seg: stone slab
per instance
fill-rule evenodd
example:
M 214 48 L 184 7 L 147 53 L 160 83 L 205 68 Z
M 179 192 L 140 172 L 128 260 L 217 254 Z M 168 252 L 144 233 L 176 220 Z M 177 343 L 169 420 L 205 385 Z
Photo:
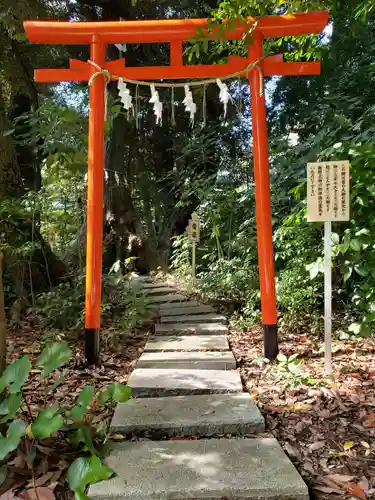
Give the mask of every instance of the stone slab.
M 177 303 L 163 304 L 160 305 L 160 310 L 162 311 L 165 309 L 169 309 L 182 307 L 183 306 L 184 308 L 195 307 L 201 305 L 198 301 L 186 298 L 186 301 L 181 304 Z
M 215 313 L 215 310 L 210 306 L 205 305 L 191 306 L 186 306 L 181 303 L 180 307 L 174 307 L 170 308 L 164 307 L 160 310 L 160 314 L 162 317 L 169 316 L 194 315 L 197 315 L 211 313 Z
M 149 282 L 151 283 L 146 282 L 145 284 L 144 282 L 143 288 L 146 290 L 157 288 L 171 288 L 171 285 L 167 284 L 168 283 L 156 282 Z
M 204 322 L 191 325 L 193 324 L 187 324 L 183 323 L 175 324 L 165 323 L 155 324 L 155 334 L 158 335 L 172 334 L 179 335 L 191 334 L 194 335 L 220 335 L 228 333 L 228 328 L 225 324 L 209 323 L 202 323 Z
M 225 393 L 230 393 L 243 392 L 242 384 L 240 376 L 238 372 L 233 370 L 229 371 L 213 370 L 179 369 L 158 369 L 136 368 L 132 373 L 127 383 L 131 387 L 133 397 L 158 397 L 182 395 Z
M 226 394 L 179 396 L 163 398 L 134 398 L 125 403 L 121 403 L 117 405 L 111 424 L 111 431 L 139 436 L 148 433 L 153 439 L 168 436 L 198 436 L 202 437 L 223 434 L 239 435 L 262 432 L 264 431 L 264 419 L 256 405 L 248 393 L 239 393 L 235 394 Z
M 147 296 L 159 296 L 163 295 L 176 294 L 177 292 L 175 288 L 167 287 L 156 287 L 158 288 L 144 289 L 144 291 Z
M 169 295 L 164 295 L 152 296 L 148 297 L 148 301 L 156 304 L 167 303 L 172 302 L 170 303 L 177 302 L 183 302 L 188 300 L 185 296 L 178 294 L 167 294 Z
M 201 351 L 191 351 L 189 352 L 183 351 L 177 352 L 144 352 L 139 359 L 136 367 L 144 368 L 186 369 L 205 370 L 234 370 L 236 367 L 236 361 L 231 351 L 223 352 Z
M 217 314 L 206 314 L 202 315 L 192 315 L 170 316 L 161 317 L 161 323 L 226 323 L 227 319 L 225 316 Z
M 145 283 L 152 283 L 152 278 L 148 275 L 140 275 L 132 274 L 131 276 L 131 280 L 140 282 L 144 284 Z
M 98 483 L 90 487 L 88 494 L 91 499 L 98 500 L 116 499 L 121 500 L 239 500 L 249 499 L 256 500 L 308 500 L 309 496 L 307 487 L 275 438 L 240 439 L 217 439 L 125 442 L 116 444 L 106 462 L 118 475 L 108 481 Z
M 229 350 L 229 347 L 227 339 L 225 335 L 216 335 L 196 336 L 190 335 L 192 336 L 159 336 L 150 338 L 145 347 L 144 352 L 157 352 L 164 351 L 162 352 L 175 351 L 202 351 L 206 350 L 213 351 L 225 351 Z

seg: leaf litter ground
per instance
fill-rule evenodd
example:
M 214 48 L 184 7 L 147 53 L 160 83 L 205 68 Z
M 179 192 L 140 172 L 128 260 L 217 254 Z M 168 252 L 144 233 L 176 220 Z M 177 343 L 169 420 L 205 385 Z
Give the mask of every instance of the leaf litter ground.
M 324 360 L 320 342 L 300 335 L 283 335 L 280 340 L 280 351 L 288 357 L 297 353 L 302 362 L 301 366 L 304 372 L 309 374 L 308 383 L 301 383 L 297 377 L 280 375 L 277 368 L 262 362 L 263 342 L 262 333 L 258 328 L 246 333 L 231 332 L 229 340 L 239 367 L 244 385 L 259 406 L 265 417 L 267 427 L 279 441 L 309 486 L 314 496 L 318 498 L 375 498 L 375 365 L 374 361 L 375 345 L 373 340 L 334 342 L 333 378 L 324 378 Z
M 279 441 L 317 498 L 375 498 L 375 365 L 374 360 L 375 344 L 372 340 L 356 342 L 341 341 L 334 344 L 334 377 L 330 379 L 324 378 L 323 368 L 324 364 L 321 343 L 301 335 L 286 335 L 280 339 L 280 351 L 287 356 L 297 354 L 302 361 L 303 371 L 309 374 L 310 383 L 302 383 L 297 379 L 287 379 L 262 361 L 263 338 L 260 330 L 255 329 L 246 333 L 232 331 L 229 339 L 240 370 L 244 385 L 259 406 L 265 417 L 268 429 Z M 83 387 L 89 383 L 99 391 L 111 382 L 126 383 L 128 378 L 144 348 L 148 335 L 146 330 L 139 330 L 123 337 L 115 346 L 107 342 L 104 333 L 102 344 L 102 362 L 99 368 L 84 368 L 83 341 L 71 343 L 74 354 L 71 363 L 48 380 L 48 384 L 41 386 L 36 375 L 31 377 L 25 389 L 29 408 L 33 413 L 46 402 L 45 389 L 62 376 L 62 381 L 48 397 L 48 404 L 68 405 L 74 401 Z M 0 496 L 0 500 L 12 500 L 17 489 L 17 498 L 24 500 L 52 500 L 56 498 L 71 498 L 72 494 L 67 489 L 65 481 L 66 470 L 69 464 L 75 457 L 63 437 L 53 443 L 47 439 L 37 447 L 41 458 L 34 470 L 29 468 L 21 456 L 17 456 L 12 465 L 15 480 L 10 491 Z M 17 332 L 10 332 L 8 339 L 10 359 L 26 354 L 36 358 L 43 346 L 40 333 L 25 323 Z M 109 423 L 113 409 L 97 412 L 96 419 Z

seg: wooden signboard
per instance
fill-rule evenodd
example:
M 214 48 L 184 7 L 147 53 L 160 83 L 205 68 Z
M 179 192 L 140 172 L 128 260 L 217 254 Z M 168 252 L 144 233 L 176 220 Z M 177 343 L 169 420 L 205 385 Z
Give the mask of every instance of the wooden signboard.
M 350 217 L 350 193 L 349 170 L 349 161 L 330 161 L 328 162 L 309 163 L 307 166 L 307 219 L 309 222 L 344 221 L 348 221 Z

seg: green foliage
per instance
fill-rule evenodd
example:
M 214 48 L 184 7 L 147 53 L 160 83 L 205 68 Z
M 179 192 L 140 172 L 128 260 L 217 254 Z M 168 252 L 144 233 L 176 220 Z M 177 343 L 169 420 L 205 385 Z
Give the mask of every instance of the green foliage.
M 285 386 L 290 387 L 295 387 L 301 384 L 307 384 L 314 385 L 316 382 L 310 375 L 302 370 L 302 362 L 297 358 L 298 354 L 295 354 L 288 357 L 280 353 L 277 357 L 278 364 L 274 365 L 268 365 L 267 370 L 274 375 L 277 380 L 282 382 Z
M 48 407 L 42 411 L 38 413 L 37 417 L 31 425 L 31 431 L 33 435 L 36 439 L 44 439 L 49 437 L 53 434 L 59 431 L 62 427 L 64 423 L 63 416 L 59 413 L 60 409 L 57 405 L 53 405 Z
M 77 500 L 80 500 L 88 498 L 85 494 L 85 488 L 89 485 L 101 481 L 108 480 L 115 474 L 113 470 L 108 467 L 95 455 L 88 457 L 81 457 L 76 459 L 69 468 L 68 477 L 68 483 L 70 488 L 75 491 L 75 496 Z
M 76 459 L 70 466 L 68 474 L 69 485 L 75 492 L 77 499 L 85 498 L 84 491 L 87 486 L 98 481 L 108 479 L 115 473 L 101 462 L 100 445 L 106 437 L 99 425 L 95 424 L 90 413 L 92 409 L 101 407 L 111 402 L 127 402 L 131 397 L 131 391 L 129 387 L 116 383 L 109 384 L 108 389 L 96 395 L 92 386 L 87 386 L 82 389 L 73 407 L 61 407 L 55 404 L 40 408 L 35 418 L 31 420 L 30 414 L 23 411 L 24 404 L 23 387 L 27 382 L 32 364 L 28 356 L 13 361 L 7 368 L 0 379 L 0 411 L 1 421 L 5 426 L 5 435 L 0 432 L 0 460 L 12 461 L 14 451 L 23 446 L 23 440 L 28 440 L 30 449 L 36 454 L 35 441 L 53 437 L 57 433 L 65 432 L 73 448 L 83 455 Z M 68 362 L 71 356 L 71 351 L 66 343 L 47 343 L 35 364 L 41 369 L 40 378 L 40 384 L 45 383 L 45 378 Z M 16 415 L 24 419 L 14 419 Z
M 281 313 L 281 323 L 284 329 L 298 328 L 316 331 L 320 329 L 323 304 L 323 226 L 306 222 L 306 162 L 320 160 L 349 159 L 351 164 L 351 219 L 349 223 L 335 224 L 333 228 L 333 311 L 342 321 L 350 335 L 372 335 L 375 324 L 375 302 L 374 219 L 371 200 L 375 194 L 373 172 L 375 158 L 374 97 L 370 90 L 375 78 L 374 65 L 368 64 L 368 55 L 375 46 L 375 33 L 373 19 L 373 2 L 352 1 L 332 3 L 332 33 L 321 37 L 288 37 L 267 42 L 263 50 L 268 54 L 284 52 L 287 60 L 303 60 L 320 59 L 322 63 L 322 77 L 300 78 L 280 78 L 267 85 L 269 94 L 270 172 L 271 176 L 274 240 L 278 308 Z M 256 270 L 257 264 L 253 190 L 251 173 L 246 183 L 244 176 L 237 177 L 243 167 L 239 159 L 230 170 L 231 182 L 227 181 L 228 173 L 223 168 L 209 187 L 200 180 L 189 184 L 199 201 L 198 212 L 201 218 L 202 234 L 197 256 L 199 288 L 213 296 L 217 295 L 230 300 L 234 295 L 240 302 L 235 318 L 245 328 L 250 318 L 255 316 L 259 308 L 258 285 L 244 270 Z M 190 48 L 194 56 L 207 52 L 207 37 L 210 31 L 221 35 L 223 28 L 244 20 L 245 16 L 331 7 L 328 2 L 247 2 L 241 0 L 221 2 L 213 15 L 207 31 L 198 33 Z M 175 243 L 172 263 L 187 275 L 191 274 L 188 242 L 181 237 Z M 207 57 L 223 58 L 223 46 L 227 45 L 224 55 L 244 54 L 244 42 L 228 43 L 224 40 L 210 43 Z M 245 200 L 234 193 L 242 188 Z
M 69 282 L 64 282 L 49 291 L 39 294 L 36 298 L 34 311 L 38 316 L 45 331 L 45 338 L 56 339 L 60 334 L 61 330 L 75 330 L 82 328 L 84 315 L 85 280 L 83 275 L 74 278 Z M 124 273 L 114 273 L 112 267 L 108 274 L 103 274 L 103 286 L 102 315 L 103 319 L 112 319 L 114 329 L 117 336 L 119 331 L 128 332 L 149 316 L 152 307 L 140 288 L 136 289 L 129 278 L 129 272 Z
M 0 392 L 3 392 L 5 388 L 9 386 L 9 394 L 19 393 L 27 378 L 29 370 L 31 366 L 31 362 L 27 356 L 24 356 L 19 359 L 17 359 L 10 365 L 6 368 L 4 372 L 0 378 Z
M 20 420 L 13 420 L 9 426 L 6 433 L 5 438 L 0 432 L 0 460 L 4 460 L 8 454 L 17 449 L 20 442 L 25 433 L 25 423 Z
M 46 344 L 40 356 L 37 358 L 36 363 L 37 366 L 42 368 L 41 377 L 44 378 L 60 366 L 64 364 L 71 357 L 72 353 L 67 343 L 46 343 Z
M 44 329 L 56 328 L 60 329 L 77 328 L 83 325 L 84 296 L 85 284 L 83 276 L 78 276 L 75 280 L 70 283 L 65 281 L 52 289 L 37 296 L 34 309 L 36 313 L 41 319 L 42 325 Z

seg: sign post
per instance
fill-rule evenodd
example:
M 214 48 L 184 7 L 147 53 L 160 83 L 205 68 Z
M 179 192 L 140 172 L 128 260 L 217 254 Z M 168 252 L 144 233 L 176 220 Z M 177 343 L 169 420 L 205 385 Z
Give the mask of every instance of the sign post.
M 196 284 L 196 245 L 200 240 L 200 222 L 198 216 L 195 211 L 189 221 L 188 232 L 188 238 L 192 245 L 192 278 L 193 286 L 197 285 Z
M 329 162 L 308 163 L 307 168 L 307 220 L 310 222 L 324 222 L 324 319 L 325 341 L 325 372 L 328 374 L 332 373 L 332 256 L 332 222 L 344 221 L 348 221 L 350 216 L 350 194 L 349 161 L 331 161 Z

